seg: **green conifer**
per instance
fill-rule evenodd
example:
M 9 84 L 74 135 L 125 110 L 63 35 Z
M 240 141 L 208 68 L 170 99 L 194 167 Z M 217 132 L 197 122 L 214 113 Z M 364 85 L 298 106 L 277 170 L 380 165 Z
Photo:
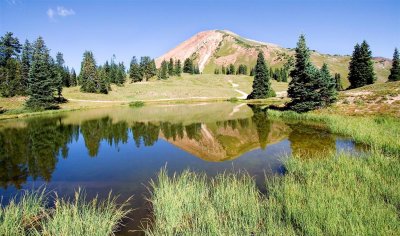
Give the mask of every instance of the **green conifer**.
M 389 81 L 400 81 L 400 64 L 399 53 L 396 47 L 393 55 L 392 66 L 392 67 L 390 71 L 390 74 L 388 78 Z
M 270 97 L 275 96 L 275 92 L 272 89 L 270 81 L 269 72 L 262 52 L 259 52 L 256 65 L 255 68 L 255 74 L 252 88 L 253 88 L 252 92 L 248 95 L 247 99 L 262 99 Z

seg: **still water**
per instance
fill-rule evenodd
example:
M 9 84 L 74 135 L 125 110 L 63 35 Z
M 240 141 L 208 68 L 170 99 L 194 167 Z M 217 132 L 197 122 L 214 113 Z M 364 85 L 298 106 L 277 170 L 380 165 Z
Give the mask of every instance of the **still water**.
M 149 208 L 144 198 L 148 193 L 149 181 L 155 178 L 161 168 L 166 167 L 170 173 L 179 172 L 188 169 L 212 176 L 222 172 L 236 172 L 244 170 L 254 177 L 262 192 L 266 175 L 283 174 L 285 170 L 283 162 L 290 154 L 303 155 L 312 155 L 326 152 L 355 151 L 359 149 L 351 139 L 330 134 L 322 125 L 271 120 L 261 107 L 229 103 L 203 103 L 186 105 L 155 105 L 138 108 L 125 107 L 89 110 L 61 113 L 57 115 L 35 117 L 0 122 L 0 193 L 4 205 L 19 189 L 31 189 L 46 185 L 47 189 L 54 190 L 61 196 L 72 196 L 73 191 L 80 187 L 85 189 L 89 197 L 96 196 L 105 197 L 111 190 L 123 200 L 133 195 L 132 207 L 136 209 L 120 235 L 129 235 L 129 229 L 137 229 L 141 219 L 149 216 Z

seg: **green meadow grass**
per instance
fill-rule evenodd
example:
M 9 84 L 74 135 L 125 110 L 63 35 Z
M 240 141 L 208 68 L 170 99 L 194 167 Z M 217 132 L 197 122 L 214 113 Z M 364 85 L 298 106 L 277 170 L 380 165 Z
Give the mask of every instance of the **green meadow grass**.
M 356 155 L 349 153 L 331 153 L 308 159 L 292 156 L 285 163 L 286 172 L 284 176 L 277 176 L 266 179 L 267 195 L 260 193 L 251 177 L 246 174 L 222 174 L 208 181 L 205 175 L 186 171 L 179 175 L 168 176 L 165 170 L 161 170 L 157 180 L 152 183 L 152 195 L 150 199 L 153 207 L 154 221 L 144 228 L 146 235 L 400 235 L 400 160 L 399 156 L 400 150 L 399 140 L 400 128 L 398 120 L 388 117 L 348 117 L 320 114 L 300 114 L 289 112 L 268 111 L 270 117 L 290 122 L 307 121 L 324 123 L 332 132 L 350 136 L 358 142 L 370 145 L 370 151 Z
M 125 209 L 128 200 L 122 204 L 116 204 L 117 197 L 109 195 L 107 199 L 103 200 L 96 198 L 90 200 L 86 199 L 85 193 L 80 190 L 75 192 L 75 196 L 73 200 L 65 199 L 61 198 L 56 195 L 54 200 L 55 206 L 51 208 L 46 207 L 49 200 L 49 193 L 43 191 L 26 191 L 21 194 L 19 200 L 15 198 L 6 206 L 0 208 L 0 235 L 9 236 L 30 235 L 43 235 L 47 236 L 58 235 L 78 236 L 91 235 L 95 236 L 108 235 L 114 235 L 122 221 L 130 211 Z

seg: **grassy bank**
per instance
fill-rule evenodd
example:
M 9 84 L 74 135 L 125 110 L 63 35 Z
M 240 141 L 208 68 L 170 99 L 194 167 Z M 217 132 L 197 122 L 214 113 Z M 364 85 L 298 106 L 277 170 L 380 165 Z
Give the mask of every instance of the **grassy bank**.
M 208 181 L 204 175 L 186 172 L 178 176 L 168 177 L 163 169 L 156 182 L 152 183 L 153 193 L 151 200 L 153 206 L 154 222 L 144 230 L 149 235 L 252 235 L 323 235 L 400 235 L 400 171 L 399 144 L 400 126 L 398 120 L 390 117 L 351 117 L 316 113 L 302 114 L 287 112 L 268 111 L 271 118 L 284 119 L 290 122 L 308 121 L 325 123 L 332 132 L 350 136 L 358 142 L 370 145 L 371 151 L 360 156 L 353 156 L 349 153 L 333 153 L 311 159 L 304 159 L 293 156 L 285 163 L 286 175 L 266 180 L 267 195 L 262 195 L 258 190 L 253 179 L 247 175 L 231 175 L 223 174 Z
M 116 197 L 109 196 L 107 199 L 100 201 L 97 197 L 91 200 L 87 200 L 85 194 L 78 190 L 75 194 L 74 199 L 70 201 L 59 197 L 55 194 L 54 204 L 54 208 L 47 207 L 50 199 L 50 194 L 44 191 L 30 192 L 24 192 L 15 198 L 5 207 L 0 207 L 0 235 L 10 236 L 23 235 L 73 235 L 77 236 L 84 235 L 112 235 L 118 228 L 123 218 L 125 218 L 129 211 L 124 210 L 125 204 L 119 205 L 116 202 Z

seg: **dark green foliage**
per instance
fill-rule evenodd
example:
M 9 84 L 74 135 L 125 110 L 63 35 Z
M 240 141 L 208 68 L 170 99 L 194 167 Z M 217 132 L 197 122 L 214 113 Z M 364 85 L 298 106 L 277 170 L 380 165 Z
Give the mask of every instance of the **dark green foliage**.
M 222 66 L 221 71 L 222 74 L 226 74 L 226 70 L 225 66 Z
M 25 95 L 29 92 L 28 91 L 29 71 L 32 63 L 33 50 L 32 45 L 28 42 L 30 41 L 26 40 L 22 50 L 21 63 L 21 86 L 20 91 L 21 89 L 21 95 Z
M 157 69 L 155 63 L 156 62 L 149 57 L 147 56 L 143 56 L 145 57 L 141 57 L 140 64 L 140 69 L 142 77 L 145 81 L 157 75 Z
M 129 73 L 129 77 L 132 83 L 133 82 L 140 82 L 143 78 L 140 69 L 140 67 L 135 56 L 133 56 L 130 65 Z
M 123 63 L 124 62 L 120 62 L 117 67 L 116 70 L 115 80 L 115 84 L 119 86 L 123 86 L 126 80 L 126 74 L 125 67 Z
M 174 74 L 177 76 L 181 76 L 182 70 L 181 61 L 178 59 L 179 60 L 175 61 L 175 65 L 174 70 L 175 70 Z
M 194 67 L 193 60 L 189 58 L 186 58 L 184 62 L 183 72 L 185 73 L 194 74 Z
M 172 58 L 170 58 L 170 60 L 168 64 L 168 75 L 170 76 L 174 76 L 175 74 L 174 66 L 174 62 Z
M 350 83 L 350 88 L 355 88 L 374 83 L 376 79 L 375 74 L 373 68 L 372 54 L 366 41 L 364 40 L 361 45 L 357 44 L 354 49 L 353 54 L 349 66 L 349 72 L 348 79 Z
M 336 90 L 338 91 L 342 91 L 343 89 L 343 87 L 341 81 L 341 75 L 339 73 L 335 73 L 334 79 L 336 84 Z
M 250 76 L 254 76 L 254 71 L 255 73 L 254 68 L 254 66 L 250 71 Z
M 92 52 L 90 51 L 85 51 L 83 55 L 83 60 L 81 64 L 81 69 L 79 77 L 79 79 L 81 87 L 81 91 L 84 92 L 95 93 L 99 92 L 100 83 L 95 60 Z
M 388 78 L 389 81 L 400 81 L 400 64 L 399 53 L 396 47 L 393 55 L 392 66 L 392 67 L 390 71 L 390 74 Z
M 164 59 L 161 64 L 161 66 L 159 70 L 159 73 L 158 78 L 161 79 L 167 79 L 168 77 L 168 64 Z
M 108 72 L 104 65 L 103 67 L 98 68 L 99 83 L 98 86 L 98 91 L 99 93 L 108 94 L 108 91 L 111 90 L 110 85 L 109 81 L 108 83 L 109 74 L 109 70 Z
M 290 75 L 292 79 L 289 85 L 288 91 L 288 95 L 292 100 L 288 105 L 289 108 L 295 111 L 300 112 L 304 112 L 318 108 L 320 104 L 320 96 L 318 91 L 319 85 L 318 86 L 320 73 L 310 61 L 310 51 L 307 46 L 304 35 L 301 35 L 297 44 L 296 51 L 296 57 L 295 66 Z
M 0 38 L 0 92 L 1 96 L 8 97 L 14 96 L 18 94 L 25 94 L 24 88 L 20 85 L 22 84 L 21 75 L 21 65 L 19 59 L 19 54 L 21 50 L 21 45 L 17 37 L 13 37 L 13 33 L 8 32 Z
M 46 46 L 42 38 L 40 36 L 36 41 L 34 45 L 34 51 L 32 59 L 32 63 L 29 74 L 29 93 L 30 97 L 26 104 L 28 108 L 35 109 L 47 109 L 56 107 L 55 104 L 55 100 L 53 96 L 55 88 L 54 87 L 55 76 L 52 63 L 52 59 L 49 54 L 49 51 Z
M 229 68 L 227 71 L 227 74 L 232 75 L 234 75 L 236 70 L 235 71 L 235 67 L 232 63 L 231 65 L 230 63 Z
M 215 68 L 214 73 L 215 74 L 220 74 L 220 70 L 217 68 Z
M 70 82 L 70 86 L 77 86 L 77 79 L 75 70 L 72 68 L 70 74 L 70 80 L 69 78 Z
M 10 58 L 6 61 L 5 65 L 0 67 L 0 92 L 1 96 L 6 97 L 11 97 L 17 95 L 20 87 L 21 75 L 21 66 L 19 62 L 19 61 L 14 58 Z
M 240 64 L 236 72 L 237 75 L 247 75 L 247 66 L 242 64 Z
M 70 77 L 68 68 L 65 67 L 64 64 L 63 54 L 60 52 L 59 51 L 56 55 L 56 62 L 53 67 L 54 72 L 55 74 L 55 78 L 56 78 L 54 82 L 55 84 L 55 88 L 56 88 L 59 100 L 60 100 L 62 96 L 62 92 L 63 86 L 69 87 L 70 85 Z
M 21 50 L 21 45 L 19 42 L 18 38 L 14 37 L 12 32 L 7 32 L 5 35 L 0 38 L 0 66 L 4 66 L 7 64 L 7 60 L 11 58 L 13 58 L 17 59 Z
M 326 63 L 324 63 L 320 71 L 319 84 L 318 82 L 319 87 L 317 91 L 319 92 L 320 100 L 320 105 L 318 106 L 324 107 L 328 106 L 336 101 L 337 97 L 336 81 L 335 80 L 331 75 L 329 71 L 328 67 Z
M 275 92 L 272 90 L 270 80 L 268 69 L 262 52 L 259 52 L 256 65 L 255 68 L 255 74 L 252 88 L 253 88 L 252 92 L 248 95 L 247 99 L 262 99 L 274 96 Z

